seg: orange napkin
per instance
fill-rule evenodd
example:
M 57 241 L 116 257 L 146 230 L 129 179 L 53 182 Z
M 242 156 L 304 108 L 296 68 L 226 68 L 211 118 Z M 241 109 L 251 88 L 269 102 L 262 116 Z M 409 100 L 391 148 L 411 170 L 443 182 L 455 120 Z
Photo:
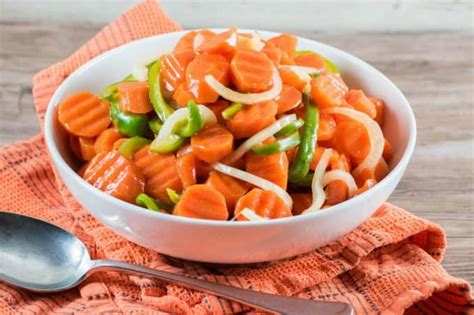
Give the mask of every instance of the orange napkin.
M 440 265 L 446 245 L 445 235 L 440 227 L 389 204 L 382 206 L 375 216 L 341 239 L 307 254 L 283 261 L 249 266 L 219 267 L 186 262 L 171 259 L 127 241 L 98 222 L 74 200 L 63 184 L 54 174 L 41 135 L 28 141 L 20 142 L 0 150 L 0 180 L 2 187 L 0 198 L 0 209 L 36 217 L 54 223 L 74 233 L 83 240 L 93 258 L 110 258 L 173 272 L 182 273 L 230 285 L 283 295 L 288 295 L 319 300 L 350 302 L 358 314 L 400 314 L 406 309 L 406 313 L 445 314 L 466 313 L 473 310 L 470 284 L 465 281 L 450 276 Z M 101 273 L 95 275 L 79 287 L 61 293 L 41 295 L 17 289 L 0 282 L 0 313 L 124 313 L 173 313 L 226 314 L 251 310 L 246 307 L 220 298 L 158 281 L 113 273 Z M 145 1 L 127 12 L 105 28 L 69 58 L 42 71 L 34 77 L 34 99 L 41 124 L 47 104 L 54 91 L 65 78 L 86 61 L 112 48 L 132 40 L 181 29 L 160 8 L 155 1 Z

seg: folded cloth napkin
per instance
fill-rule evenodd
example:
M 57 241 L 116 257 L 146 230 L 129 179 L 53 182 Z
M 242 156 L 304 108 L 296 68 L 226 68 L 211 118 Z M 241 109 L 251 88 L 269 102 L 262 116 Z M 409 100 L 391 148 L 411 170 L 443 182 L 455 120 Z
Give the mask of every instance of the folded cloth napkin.
M 36 217 L 63 227 L 82 239 L 94 259 L 110 258 L 168 271 L 185 274 L 229 285 L 277 294 L 318 300 L 347 302 L 353 305 L 357 314 L 396 314 L 403 313 L 448 314 L 467 313 L 472 311 L 471 287 L 466 281 L 450 276 L 440 265 L 446 245 L 445 235 L 440 227 L 389 204 L 383 205 L 372 218 L 341 239 L 304 255 L 282 261 L 248 266 L 223 267 L 200 264 L 171 259 L 127 241 L 98 222 L 74 200 L 63 184 L 54 174 L 41 136 L 0 149 L 0 180 L 2 187 L 0 198 L 0 209 Z M 40 295 L 0 283 L 0 313 L 141 313 L 174 313 L 225 314 L 252 311 L 247 307 L 210 295 L 154 280 L 112 273 L 98 273 L 78 287 L 64 292 Z M 145 1 L 130 10 L 102 30 L 69 58 L 42 71 L 34 77 L 34 99 L 41 125 L 48 101 L 60 83 L 83 63 L 112 48 L 132 40 L 181 29 L 160 8 L 155 1 Z

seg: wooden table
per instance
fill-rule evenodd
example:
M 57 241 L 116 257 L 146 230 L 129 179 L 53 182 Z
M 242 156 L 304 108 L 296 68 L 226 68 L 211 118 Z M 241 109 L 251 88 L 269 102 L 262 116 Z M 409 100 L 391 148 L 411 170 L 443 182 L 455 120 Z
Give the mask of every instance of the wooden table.
M 473 84 L 474 80 L 473 63 L 473 34 L 450 33 L 302 33 L 300 35 L 319 40 L 352 53 L 377 67 L 396 83 L 406 95 L 412 104 L 418 122 L 418 136 L 417 147 L 406 174 L 390 201 L 440 225 L 445 229 L 448 237 L 448 250 L 443 264 L 450 273 L 474 283 L 474 211 Z M 101 26 L 72 24 L 66 25 L 53 24 L 0 22 L 0 146 L 31 137 L 39 131 L 34 111 L 31 92 L 33 75 L 39 70 L 68 56 L 98 30 Z

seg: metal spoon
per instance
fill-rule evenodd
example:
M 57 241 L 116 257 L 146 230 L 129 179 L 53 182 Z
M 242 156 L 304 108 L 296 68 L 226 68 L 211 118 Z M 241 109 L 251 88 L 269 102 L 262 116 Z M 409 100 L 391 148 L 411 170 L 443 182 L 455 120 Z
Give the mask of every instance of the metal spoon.
M 318 301 L 273 295 L 219 284 L 172 273 L 161 271 L 113 260 L 91 260 L 84 244 L 72 234 L 58 227 L 43 221 L 29 217 L 10 213 L 0 212 L 0 280 L 19 287 L 38 292 L 54 292 L 68 289 L 78 285 L 91 274 L 98 271 L 116 271 L 143 276 L 151 276 L 167 282 L 176 284 L 208 293 L 253 307 L 274 313 L 291 314 L 353 314 L 351 305 L 343 303 Z

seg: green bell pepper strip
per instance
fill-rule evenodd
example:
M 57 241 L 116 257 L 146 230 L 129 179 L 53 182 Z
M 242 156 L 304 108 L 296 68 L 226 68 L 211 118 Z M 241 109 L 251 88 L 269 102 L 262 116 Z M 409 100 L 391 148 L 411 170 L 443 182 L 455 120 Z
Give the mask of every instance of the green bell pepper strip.
M 276 153 L 287 151 L 296 146 L 300 143 L 300 136 L 298 130 L 288 137 L 282 138 L 272 143 L 254 146 L 252 149 L 253 152 L 258 155 L 270 155 Z
M 303 180 L 309 171 L 310 163 L 311 163 L 316 146 L 317 140 L 317 135 L 319 123 L 319 111 L 316 106 L 311 100 L 310 96 L 307 93 L 303 94 L 303 99 L 305 110 L 305 122 L 301 139 L 297 154 L 289 172 L 289 178 L 290 182 L 296 183 L 299 181 Z
M 149 127 L 154 134 L 157 135 L 161 129 L 162 125 L 162 123 L 158 117 L 151 118 L 148 122 Z
M 304 125 L 304 121 L 303 119 L 299 119 L 294 122 L 282 128 L 281 130 L 274 134 L 274 136 L 278 138 L 279 137 L 286 136 L 293 133 L 303 126 Z
M 228 119 L 232 118 L 238 112 L 239 112 L 244 105 L 240 103 L 232 103 L 231 105 L 224 110 L 223 110 L 221 114 L 223 118 L 227 120 Z
M 137 196 L 135 201 L 138 206 L 144 207 L 150 210 L 166 213 L 166 212 L 161 209 L 160 208 L 155 200 L 146 194 L 144 193 L 142 193 Z
M 174 132 L 178 135 L 182 137 L 187 138 L 192 136 L 204 127 L 204 122 L 198 107 L 195 102 L 191 100 L 187 104 L 189 112 L 188 119 L 181 122 L 175 127 L 176 131 Z
M 156 145 L 155 141 L 154 140 L 151 144 L 150 150 L 153 152 L 162 154 L 167 153 L 175 152 L 177 150 L 185 143 L 186 140 L 187 139 L 175 134 L 170 134 L 170 136 L 166 139 L 164 141 L 161 145 Z
M 181 194 L 179 194 L 174 190 L 170 188 L 166 188 L 166 192 L 167 192 L 169 198 L 173 204 L 177 204 L 181 198 Z
M 127 136 L 131 137 L 138 136 L 144 136 L 149 130 L 148 123 L 148 119 L 147 115 L 141 114 L 134 114 L 122 112 L 119 106 L 118 101 L 115 100 L 110 103 L 111 105 L 110 112 L 112 120 L 117 127 L 120 133 Z
M 113 100 L 118 100 L 118 85 L 123 82 L 135 82 L 137 81 L 132 74 L 130 74 L 122 80 L 114 83 L 110 85 L 104 89 L 100 92 L 100 98 L 101 98 L 110 102 L 115 101 Z
M 151 143 L 151 140 L 144 138 L 136 136 L 128 139 L 120 146 L 119 151 L 120 153 L 129 159 L 132 159 L 134 154 L 135 153 L 145 146 Z
M 148 72 L 149 92 L 149 97 L 155 111 L 162 122 L 165 122 L 168 117 L 175 111 L 170 105 L 166 103 L 161 91 L 160 80 L 161 60 L 156 60 L 150 68 Z

